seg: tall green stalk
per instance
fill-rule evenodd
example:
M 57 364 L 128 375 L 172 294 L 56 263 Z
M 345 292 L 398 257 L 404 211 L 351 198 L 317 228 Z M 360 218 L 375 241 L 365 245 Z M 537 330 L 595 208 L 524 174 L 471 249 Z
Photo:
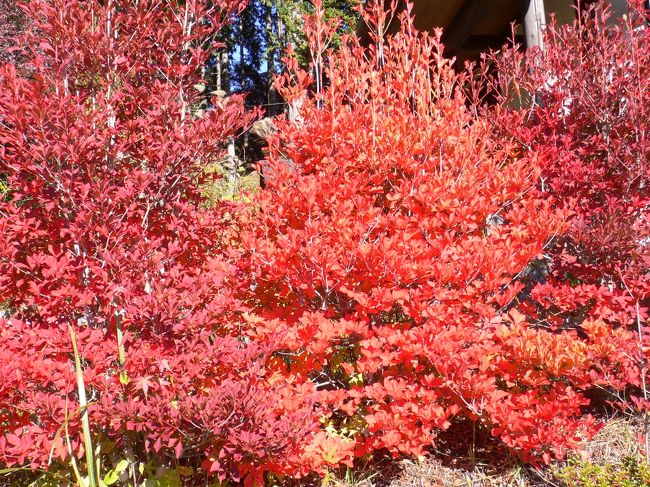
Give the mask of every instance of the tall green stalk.
M 120 383 L 124 385 L 128 384 L 129 380 L 128 376 L 124 368 L 126 358 L 124 345 L 123 340 L 124 340 L 124 336 L 120 314 L 116 312 L 116 327 L 118 350 L 118 356 L 120 372 Z
M 79 403 L 81 411 L 81 419 L 84 441 L 84 446 L 86 458 L 88 477 L 88 483 L 89 487 L 99 487 L 98 479 L 95 470 L 95 462 L 87 408 L 87 400 L 80 357 L 78 352 L 75 333 L 71 325 L 68 325 L 68 328 L 72 343 L 75 361 L 75 367 L 77 378 L 77 384 L 79 399 Z

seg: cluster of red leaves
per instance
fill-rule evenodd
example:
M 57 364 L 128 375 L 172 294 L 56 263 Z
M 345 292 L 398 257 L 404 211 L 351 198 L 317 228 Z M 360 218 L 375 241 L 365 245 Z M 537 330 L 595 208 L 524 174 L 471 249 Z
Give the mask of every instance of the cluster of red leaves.
M 165 465 L 198 459 L 208 472 L 235 478 L 268 470 L 291 455 L 296 440 L 305 434 L 303 414 L 285 407 L 285 385 L 271 378 L 264 367 L 274 342 L 246 344 L 234 329 L 241 306 L 234 294 L 239 280 L 235 251 L 227 246 L 230 208 L 205 209 L 199 189 L 205 166 L 220 159 L 228 139 L 252 121 L 239 97 L 222 100 L 210 111 L 196 114 L 198 74 L 208 55 L 202 48 L 241 2 L 174 2 L 111 0 L 105 2 L 59 1 L 32 1 L 23 8 L 33 21 L 24 41 L 31 64 L 29 78 L 18 76 L 13 65 L 0 66 L 0 172 L 4 189 L 0 214 L 0 464 L 45 467 L 52 461 L 84 453 L 79 431 L 79 406 L 69 325 L 75 329 L 81 357 L 93 435 L 100 446 L 107 440 L 118 450 Z
M 605 6 L 600 4 L 580 13 L 574 25 L 550 26 L 545 50 L 527 53 L 525 57 L 514 47 L 490 59 L 497 67 L 492 90 L 502 95 L 489 115 L 497 129 L 526 154 L 555 153 L 556 157 L 542 159 L 543 190 L 570 212 L 570 228 L 549 248 L 546 272 L 521 307 L 536 325 L 554 330 L 570 328 L 590 341 L 589 352 L 606 359 L 592 375 L 592 386 L 603 386 L 618 394 L 631 386 L 633 395 L 642 395 L 647 368 L 647 334 L 645 329 L 650 301 L 650 141 L 650 35 L 648 11 L 644 2 L 631 1 L 629 15 L 614 22 Z
M 0 63 L 12 62 L 14 64 L 19 64 L 21 59 L 14 49 L 19 36 L 25 28 L 25 24 L 26 20 L 25 16 L 14 0 L 0 0 Z
M 473 421 L 526 460 L 558 458 L 596 430 L 593 418 L 583 410 L 590 403 L 583 393 L 610 370 L 607 360 L 614 332 L 604 334 L 599 322 L 583 322 L 583 337 L 571 329 L 545 329 L 513 308 L 525 295 L 551 244 L 567 230 L 572 208 L 543 190 L 543 171 L 567 156 L 563 147 L 549 145 L 540 151 L 524 151 L 516 137 L 506 137 L 479 109 L 471 95 L 480 91 L 467 74 L 453 71 L 452 62 L 443 58 L 439 35 L 417 34 L 406 11 L 399 34 L 385 39 L 388 15 L 380 1 L 366 6 L 366 21 L 375 38 L 367 50 L 353 39 L 331 56 L 315 96 L 305 97 L 311 74 L 297 69 L 280 80 L 285 97 L 301 97 L 299 117 L 293 122 L 281 121 L 267 161 L 267 190 L 261 193 L 242 241 L 249 253 L 254 292 L 249 304 L 260 317 L 250 330 L 254 339 L 283 335 L 282 348 L 276 355 L 275 367 L 295 386 L 315 385 L 321 413 L 328 422 L 351 439 L 357 457 L 383 448 L 394 454 L 422 454 L 453 421 Z M 619 343 L 630 347 L 628 334 L 621 333 Z

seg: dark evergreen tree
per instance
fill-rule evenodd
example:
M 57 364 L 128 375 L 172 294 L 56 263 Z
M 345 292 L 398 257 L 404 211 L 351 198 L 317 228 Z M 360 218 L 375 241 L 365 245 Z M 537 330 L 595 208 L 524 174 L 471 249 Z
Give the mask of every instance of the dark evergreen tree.
M 224 37 L 226 54 L 215 58 L 212 69 L 216 72 L 220 72 L 221 87 L 226 92 L 246 92 L 248 106 L 263 106 L 267 114 L 274 115 L 281 111 L 282 104 L 274 90 L 272 84 L 274 75 L 282 71 L 282 59 L 291 45 L 301 64 L 306 67 L 310 62 L 308 49 L 303 27 L 303 16 L 311 12 L 312 6 L 310 2 L 303 0 L 250 0 L 246 8 L 238 15 L 235 23 Z M 340 42 L 340 35 L 353 32 L 358 18 L 356 8 L 359 0 L 325 0 L 326 18 L 331 19 L 336 18 L 339 25 L 338 35 L 334 42 Z M 223 80 L 230 79 L 230 85 L 226 89 Z
M 281 51 L 287 50 L 288 45 L 292 45 L 301 64 L 305 66 L 310 62 L 309 53 L 304 33 L 303 16 L 314 12 L 311 2 L 303 0 L 263 0 L 274 7 L 276 11 L 278 28 L 274 32 L 275 36 L 273 40 L 277 48 Z M 338 32 L 334 42 L 334 48 L 340 41 L 341 35 L 353 32 L 359 17 L 357 11 L 359 0 L 323 0 L 326 20 L 335 19 L 339 24 Z

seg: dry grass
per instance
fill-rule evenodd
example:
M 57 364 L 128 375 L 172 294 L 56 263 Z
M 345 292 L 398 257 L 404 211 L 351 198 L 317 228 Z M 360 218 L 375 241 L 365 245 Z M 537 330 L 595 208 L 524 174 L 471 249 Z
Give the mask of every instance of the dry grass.
M 201 187 L 203 195 L 206 199 L 208 206 L 214 205 L 219 201 L 226 200 L 230 201 L 240 199 L 247 193 L 254 192 L 259 189 L 261 181 L 260 175 L 257 171 L 252 171 L 242 174 L 238 174 L 233 182 L 228 176 L 228 172 L 224 167 L 219 164 L 212 164 L 204 171 L 208 174 L 217 174 L 221 177 Z
M 389 485 L 393 487 L 436 487 L 440 486 L 459 487 L 527 487 L 531 485 L 522 469 L 513 468 L 496 474 L 490 474 L 479 467 L 469 471 L 443 465 L 440 461 L 431 459 L 420 463 L 404 462 L 402 474 Z
M 607 420 L 602 430 L 587 444 L 583 454 L 584 459 L 600 465 L 613 464 L 620 464 L 625 458 L 641 456 L 641 445 L 637 439 L 638 434 L 642 431 L 642 418 L 638 417 L 614 417 Z
M 347 473 L 344 478 L 331 478 L 326 484 L 332 487 L 523 487 L 559 487 L 563 485 L 552 472 L 563 467 L 558 463 L 554 467 L 537 470 L 519 465 L 512 459 L 499 466 L 484 465 L 477 461 L 473 468 L 468 467 L 470 459 L 458 456 L 452 460 L 447 459 L 443 462 L 440 458 L 432 458 L 421 461 L 405 460 L 398 463 L 384 466 L 369 466 Z M 607 419 L 602 429 L 585 447 L 584 451 L 580 456 L 583 460 L 600 465 L 620 465 L 625 458 L 640 456 L 640 445 L 636 439 L 641 427 L 641 418 L 619 416 Z

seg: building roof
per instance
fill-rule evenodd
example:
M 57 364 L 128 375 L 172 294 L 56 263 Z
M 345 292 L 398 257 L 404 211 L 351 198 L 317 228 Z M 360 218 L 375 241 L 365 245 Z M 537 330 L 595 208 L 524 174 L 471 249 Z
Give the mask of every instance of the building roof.
M 421 30 L 430 30 L 436 27 L 444 28 L 443 41 L 448 55 L 455 56 L 460 61 L 477 58 L 484 51 L 501 47 L 507 39 L 511 37 L 511 23 L 524 23 L 525 11 L 536 9 L 546 13 L 545 18 L 538 19 L 537 29 L 546 22 L 551 14 L 561 23 L 570 22 L 575 16 L 574 0 L 412 0 L 415 27 Z M 610 0 L 616 17 L 622 14 L 626 5 L 626 0 Z M 519 26 L 516 41 L 523 44 L 525 40 L 523 27 Z M 362 37 L 367 36 L 367 29 L 362 23 L 356 31 Z M 394 32 L 398 27 L 396 23 L 391 26 Z M 582 4 L 589 3 L 589 0 L 580 0 Z

